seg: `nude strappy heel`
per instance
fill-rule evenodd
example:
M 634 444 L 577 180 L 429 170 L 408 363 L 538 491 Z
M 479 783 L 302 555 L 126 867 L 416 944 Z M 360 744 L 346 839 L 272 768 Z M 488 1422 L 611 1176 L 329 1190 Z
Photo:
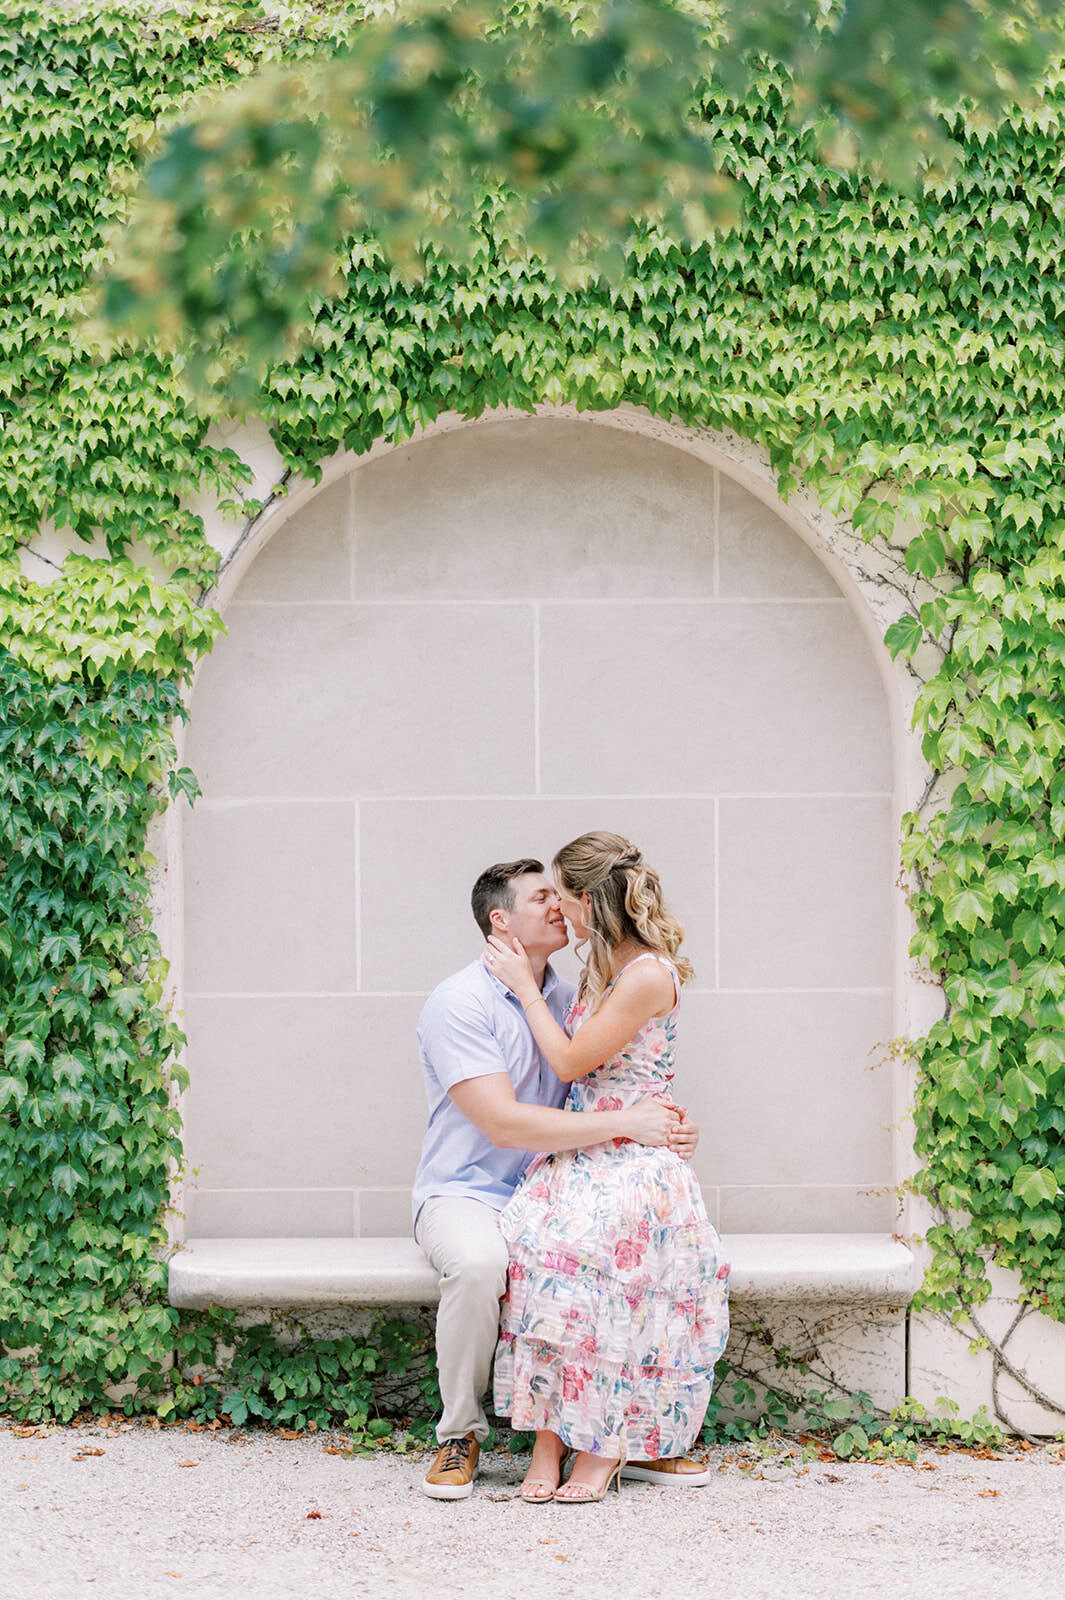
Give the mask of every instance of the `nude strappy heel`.
M 562 1451 L 559 1459 L 558 1480 L 554 1483 L 542 1478 L 525 1479 L 520 1486 L 519 1495 L 523 1502 L 533 1505 L 547 1504 L 555 1498 L 557 1488 L 561 1486 L 562 1473 L 572 1453 L 568 1447 Z M 542 1490 L 547 1492 L 528 1492 Z
M 602 1501 L 612 1486 L 620 1495 L 621 1485 L 621 1473 L 626 1461 L 622 1457 L 616 1463 L 603 1485 L 597 1490 L 583 1483 L 573 1483 L 571 1478 L 565 1485 L 559 1487 L 572 1492 L 560 1494 L 557 1490 L 554 1497 L 555 1504 L 584 1504 Z

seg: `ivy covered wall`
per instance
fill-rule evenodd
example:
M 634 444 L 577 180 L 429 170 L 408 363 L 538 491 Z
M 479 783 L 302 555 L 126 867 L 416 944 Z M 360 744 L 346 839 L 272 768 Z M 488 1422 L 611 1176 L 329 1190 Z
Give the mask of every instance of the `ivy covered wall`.
M 961 110 L 944 115 L 958 158 L 906 196 L 826 167 L 789 117 L 786 79 L 767 67 L 743 104 L 708 86 L 703 109 L 743 205 L 735 228 L 695 248 L 647 230 L 634 240 L 621 280 L 566 285 L 496 234 L 486 199 L 480 248 L 464 267 L 434 257 L 416 284 L 390 270 L 371 240 L 352 241 L 343 294 L 316 307 L 311 348 L 270 374 L 263 411 L 285 463 L 304 474 L 336 450 L 407 438 L 442 412 L 564 402 L 601 410 L 626 402 L 692 426 L 731 430 L 768 450 L 783 494 L 802 484 L 942 591 L 891 625 L 889 647 L 934 663 L 917 707 L 932 783 L 924 807 L 908 818 L 903 849 L 918 929 L 912 955 L 943 988 L 943 1018 L 916 1044 L 918 1187 L 935 1213 L 924 1306 L 978 1322 L 988 1257 L 1019 1272 L 1025 1303 L 1065 1320 L 1061 1233 L 1065 1184 L 1065 775 L 1065 580 L 1063 254 L 1065 243 L 1065 86 L 1056 74 L 1035 103 L 997 124 Z M 180 1138 L 171 1102 L 180 1037 L 161 1009 L 161 969 L 148 915 L 145 830 L 172 787 L 193 788 L 192 775 L 174 772 L 169 721 L 179 713 L 181 679 L 218 630 L 208 602 L 218 557 L 188 501 L 205 490 L 250 519 L 244 463 L 213 439 L 183 392 L 179 362 L 160 351 L 106 344 L 82 316 L 133 166 L 155 126 L 200 87 L 225 85 L 278 53 L 326 49 L 359 21 L 357 6 L 280 24 L 256 4 L 185 8 L 9 6 L 0 27 L 0 66 L 10 86 L 3 111 L 0 498 L 0 641 L 4 654 L 0 791 L 0 1190 L 0 1393 L 21 1413 L 105 1404 L 115 1382 L 150 1405 L 196 1342 L 165 1301 L 164 1206 Z

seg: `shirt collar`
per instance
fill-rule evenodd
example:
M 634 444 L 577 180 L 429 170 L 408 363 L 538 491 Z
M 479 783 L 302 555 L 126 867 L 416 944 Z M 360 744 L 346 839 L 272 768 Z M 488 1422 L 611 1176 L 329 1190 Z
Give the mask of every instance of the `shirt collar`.
M 516 1003 L 518 998 L 485 964 L 482 956 L 481 961 L 482 970 L 489 981 L 504 997 Z M 557 987 L 559 982 L 558 977 L 549 961 L 545 968 L 544 980 L 541 992 L 546 1000 Z

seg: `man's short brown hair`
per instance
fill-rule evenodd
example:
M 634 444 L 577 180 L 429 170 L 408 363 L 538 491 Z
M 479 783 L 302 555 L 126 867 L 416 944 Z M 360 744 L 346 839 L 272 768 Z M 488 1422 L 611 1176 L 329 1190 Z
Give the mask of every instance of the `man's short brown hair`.
M 474 884 L 471 896 L 471 906 L 474 918 L 486 940 L 493 931 L 489 913 L 494 909 L 513 910 L 514 902 L 513 880 L 530 873 L 543 873 L 544 867 L 542 862 L 533 858 L 523 858 L 510 862 L 498 863 L 484 870 Z

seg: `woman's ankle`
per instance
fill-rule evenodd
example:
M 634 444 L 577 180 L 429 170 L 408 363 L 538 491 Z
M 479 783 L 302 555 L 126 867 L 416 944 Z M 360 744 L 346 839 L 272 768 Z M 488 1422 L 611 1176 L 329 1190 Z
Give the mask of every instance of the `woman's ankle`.
M 579 1452 L 575 1458 L 571 1475 L 571 1480 L 575 1478 L 579 1481 L 585 1481 L 596 1485 L 605 1480 L 617 1465 L 617 1458 L 601 1456 L 590 1452 Z
M 547 1456 L 553 1460 L 560 1460 L 566 1452 L 567 1448 L 561 1438 L 555 1433 L 548 1431 L 536 1433 L 534 1439 L 533 1454 L 540 1456 Z

